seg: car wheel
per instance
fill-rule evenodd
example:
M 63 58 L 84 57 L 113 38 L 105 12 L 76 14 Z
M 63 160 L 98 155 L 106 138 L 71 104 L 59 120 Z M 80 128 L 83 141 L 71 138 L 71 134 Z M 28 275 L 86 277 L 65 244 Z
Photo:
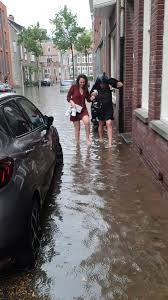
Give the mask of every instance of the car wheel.
M 34 201 L 30 218 L 28 231 L 27 234 L 27 240 L 25 241 L 25 245 L 21 252 L 20 252 L 18 257 L 16 257 L 16 266 L 21 267 L 25 268 L 26 267 L 33 268 L 35 265 L 37 257 L 41 243 L 42 230 L 41 229 L 40 211 L 40 207 L 37 200 L 34 200 Z
M 59 141 L 56 148 L 56 165 L 62 165 L 63 163 L 63 154 L 62 147 Z
M 30 250 L 30 254 L 33 260 L 35 261 L 37 257 L 38 252 L 41 244 L 41 229 L 40 212 L 40 207 L 36 199 L 33 205 L 31 217 L 30 228 L 29 244 Z

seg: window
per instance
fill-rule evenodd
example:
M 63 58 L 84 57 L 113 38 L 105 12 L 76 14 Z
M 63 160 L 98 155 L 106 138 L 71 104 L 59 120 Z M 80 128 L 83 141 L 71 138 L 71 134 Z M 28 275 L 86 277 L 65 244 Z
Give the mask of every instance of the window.
M 13 43 L 13 52 L 16 53 L 17 51 L 17 44 L 15 40 Z
M 32 129 L 35 129 L 43 125 L 44 125 L 44 120 L 42 115 L 39 111 L 32 103 L 25 99 L 19 99 L 18 101 L 19 103 L 22 107 L 26 113 L 30 120 L 32 125 Z
M 168 122 L 168 90 L 167 86 L 168 72 L 168 44 L 167 40 L 168 24 L 168 3 L 166 0 L 165 3 L 165 8 L 164 25 L 163 44 L 163 58 L 162 77 L 162 84 L 161 103 L 161 120 L 164 121 Z
M 92 63 L 92 54 L 89 54 L 89 63 Z
M 10 101 L 10 102 L 4 105 L 3 107 L 5 116 L 8 124 L 11 130 L 15 136 L 20 136 L 27 133 L 31 131 L 31 129 L 27 121 L 24 117 L 22 113 L 17 106 L 13 101 Z
M 148 110 L 149 94 L 149 72 L 150 54 L 150 30 L 151 12 L 151 0 L 145 0 L 144 3 L 144 20 L 143 39 L 143 66 L 142 85 L 142 107 Z
M 86 58 L 83 54 L 82 59 L 82 63 L 86 63 Z
M 89 74 L 93 74 L 93 66 L 89 66 Z
M 35 62 L 35 55 L 32 55 L 31 53 L 31 62 Z
M 77 56 L 77 63 L 81 64 L 79 63 L 81 63 L 81 59 L 80 56 Z
M 50 58 L 47 58 L 47 63 L 51 63 L 52 61 L 52 57 L 48 57 Z
M 85 74 L 87 73 L 87 68 L 88 67 L 84 66 L 82 68 L 82 73 Z
M 115 79 L 116 75 L 116 60 L 117 62 L 116 57 L 116 30 L 112 33 L 111 38 L 111 77 L 114 77 Z
M 10 71 L 9 62 L 9 57 L 7 52 L 6 55 L 6 59 L 7 69 L 7 73 L 11 72 Z
M 81 67 L 77 67 L 78 75 L 81 73 Z
M 48 73 L 48 69 L 46 69 L 45 68 L 44 73 Z
M 48 48 L 48 52 L 50 52 L 50 48 Z

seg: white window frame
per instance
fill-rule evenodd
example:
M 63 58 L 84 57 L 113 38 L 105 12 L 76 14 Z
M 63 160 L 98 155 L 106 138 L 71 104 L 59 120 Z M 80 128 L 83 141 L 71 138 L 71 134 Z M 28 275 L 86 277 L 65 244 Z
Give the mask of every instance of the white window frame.
M 93 61 L 93 57 L 92 53 L 90 54 L 89 55 L 89 63 L 92 63 Z
M 77 63 L 79 63 L 80 65 L 81 61 L 81 57 L 79 56 L 77 56 Z
M 86 63 L 86 56 L 84 55 L 82 55 L 82 63 Z
M 82 73 L 81 72 L 81 67 L 79 66 L 78 65 L 77 70 L 78 74 Z
M 17 51 L 17 45 L 16 41 L 13 41 L 13 52 L 16 53 Z
M 148 112 L 149 96 L 149 77 L 150 57 L 150 34 L 151 14 L 151 0 L 145 0 L 144 3 L 144 15 L 143 34 L 143 63 L 142 82 L 142 108 L 146 109 Z
M 168 74 L 168 4 L 167 0 L 165 0 L 165 10 L 164 21 L 164 25 L 163 44 L 163 54 L 162 73 L 162 80 L 161 99 L 161 112 L 160 119 L 164 122 L 168 123 L 168 90 L 167 86 Z
M 93 74 L 93 66 L 89 66 L 89 74 Z
M 117 62 L 116 57 L 116 30 L 114 30 L 111 36 L 111 77 L 115 77 L 114 78 L 116 77 L 116 60 Z

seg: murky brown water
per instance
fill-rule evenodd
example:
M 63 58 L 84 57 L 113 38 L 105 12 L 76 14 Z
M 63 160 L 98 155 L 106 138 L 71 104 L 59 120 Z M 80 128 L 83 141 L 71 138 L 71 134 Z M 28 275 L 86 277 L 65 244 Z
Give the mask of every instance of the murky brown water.
M 150 172 L 142 163 L 130 146 L 126 145 L 115 139 L 112 150 L 107 149 L 105 145 L 99 146 L 97 136 L 92 134 L 92 146 L 88 149 L 85 144 L 83 129 L 81 136 L 81 148 L 74 146 L 73 128 L 64 115 L 66 108 L 65 94 L 59 95 L 57 88 L 43 88 L 40 101 L 36 96 L 35 90 L 28 93 L 34 93 L 34 97 L 30 96 L 43 112 L 54 116 L 59 133 L 64 152 L 64 166 L 55 177 L 45 207 L 44 225 L 45 229 L 37 266 L 34 271 L 23 274 L 13 274 L 1 281 L 0 299 L 19 300 L 28 300 L 32 299 L 49 300 L 131 300 L 159 300 L 168 299 L 168 201 L 166 193 L 161 192 L 153 180 Z

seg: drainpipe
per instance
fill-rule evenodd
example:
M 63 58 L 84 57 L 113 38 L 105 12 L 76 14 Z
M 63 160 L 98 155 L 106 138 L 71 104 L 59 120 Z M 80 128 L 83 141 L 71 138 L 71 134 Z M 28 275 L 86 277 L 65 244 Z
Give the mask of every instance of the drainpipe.
M 120 79 L 123 83 L 124 75 L 124 41 L 125 23 L 125 0 L 120 0 Z M 124 108 L 123 101 L 123 90 L 122 88 L 119 92 L 119 133 L 123 133 L 124 131 L 124 119 L 123 112 Z

